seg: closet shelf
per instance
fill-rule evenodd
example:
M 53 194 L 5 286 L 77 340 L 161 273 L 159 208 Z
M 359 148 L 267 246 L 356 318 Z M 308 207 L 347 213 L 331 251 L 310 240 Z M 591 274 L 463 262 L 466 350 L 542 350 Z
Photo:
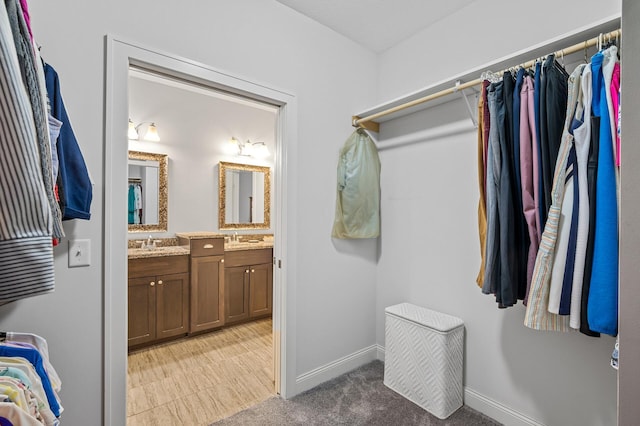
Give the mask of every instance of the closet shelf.
M 496 72 L 526 63 L 532 59 L 542 57 L 556 51 L 562 50 L 595 37 L 602 33 L 608 33 L 620 28 L 620 15 L 615 15 L 549 40 L 465 72 L 438 82 L 424 88 L 360 112 L 352 117 L 352 126 L 357 127 L 363 127 L 368 130 L 379 132 L 379 127 L 381 123 L 449 102 L 458 97 L 461 91 L 470 88 L 477 93 L 476 81 L 484 71 L 489 70 Z

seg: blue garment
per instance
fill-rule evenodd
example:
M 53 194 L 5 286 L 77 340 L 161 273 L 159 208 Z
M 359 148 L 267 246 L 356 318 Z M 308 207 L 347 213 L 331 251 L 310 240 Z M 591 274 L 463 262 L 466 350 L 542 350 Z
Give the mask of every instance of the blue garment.
M 588 301 L 588 319 L 591 330 L 611 335 L 617 335 L 618 299 L 618 261 L 619 257 L 618 230 L 617 191 L 613 147 L 606 93 L 606 87 L 602 67 L 604 55 L 600 52 L 592 57 L 593 89 L 593 99 L 592 104 L 593 114 L 600 117 L 600 139 L 598 157 L 598 166 L 596 182 L 596 208 L 593 262 Z
M 135 198 L 135 189 L 134 185 L 129 185 L 128 194 L 128 224 L 135 224 L 136 203 Z
M 51 107 L 51 115 L 63 123 L 58 137 L 57 150 L 59 165 L 59 180 L 64 196 L 61 200 L 61 209 L 63 213 L 63 220 L 76 219 L 90 219 L 90 207 L 92 199 L 92 185 L 84 159 L 75 136 L 60 93 L 58 76 L 55 70 L 46 63 L 44 67 L 47 93 Z
M 34 367 L 36 372 L 40 378 L 47 398 L 47 401 L 51 410 L 56 417 L 59 417 L 61 413 L 61 408 L 57 400 L 48 375 L 45 370 L 42 357 L 39 351 L 35 349 L 9 346 L 5 345 L 0 345 L 0 356 L 13 357 L 22 357 L 29 361 Z
M 495 294 L 498 302 L 502 303 L 498 284 L 500 275 L 499 238 L 500 226 L 498 212 L 498 193 L 501 168 L 500 150 L 498 124 L 498 99 L 503 97 L 496 89 L 502 86 L 502 82 L 491 83 L 487 88 L 487 101 L 489 110 L 490 126 L 487 153 L 486 202 L 487 222 L 485 272 L 482 293 L 487 294 Z
M 572 145 L 567 162 L 567 170 L 571 169 L 567 175 L 567 181 L 573 179 L 573 205 L 568 245 L 567 252 L 559 310 L 559 315 L 570 315 L 571 299 L 571 294 L 573 286 L 575 263 L 577 239 L 577 234 L 579 210 L 579 192 L 578 165 L 575 145 L 572 141 Z
M 520 151 L 520 105 L 521 101 L 520 96 L 525 73 L 525 68 L 520 68 L 517 73 L 516 76 L 515 86 L 513 94 L 513 144 L 514 148 L 513 148 L 515 171 L 515 177 L 517 200 L 522 200 L 521 189 Z

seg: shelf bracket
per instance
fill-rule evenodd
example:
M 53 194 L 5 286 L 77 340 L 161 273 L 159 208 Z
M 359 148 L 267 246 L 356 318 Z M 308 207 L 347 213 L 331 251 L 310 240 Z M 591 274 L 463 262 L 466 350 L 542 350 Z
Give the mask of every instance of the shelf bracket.
M 454 89 L 454 93 L 459 91 L 465 101 L 465 102 L 469 116 L 473 124 L 476 129 L 478 128 L 478 123 L 476 118 L 478 114 L 474 114 L 473 109 L 464 90 L 459 90 L 459 87 L 461 84 L 460 80 L 456 80 L 456 81 Z
M 360 120 L 360 117 L 356 116 L 352 116 L 352 126 L 358 128 L 363 128 L 374 132 L 379 133 L 379 123 L 372 121 L 366 121 L 358 123 L 358 120 Z

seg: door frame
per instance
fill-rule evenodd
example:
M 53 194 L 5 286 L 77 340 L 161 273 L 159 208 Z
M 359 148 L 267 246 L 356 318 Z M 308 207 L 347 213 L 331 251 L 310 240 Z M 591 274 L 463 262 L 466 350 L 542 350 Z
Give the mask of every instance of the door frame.
M 103 424 L 126 424 L 127 322 L 127 247 L 126 242 L 127 226 L 125 212 L 128 147 L 127 141 L 128 113 L 128 68 L 133 65 L 277 106 L 275 163 L 274 168 L 274 250 L 273 332 L 276 389 L 285 399 L 295 395 L 296 354 L 295 349 L 296 332 L 295 319 L 296 245 L 295 232 L 297 221 L 295 208 L 297 189 L 296 141 L 297 137 L 297 97 L 290 92 L 252 81 L 226 72 L 222 72 L 204 64 L 108 34 L 105 38 L 106 50 L 105 83 L 104 165 L 103 301 Z

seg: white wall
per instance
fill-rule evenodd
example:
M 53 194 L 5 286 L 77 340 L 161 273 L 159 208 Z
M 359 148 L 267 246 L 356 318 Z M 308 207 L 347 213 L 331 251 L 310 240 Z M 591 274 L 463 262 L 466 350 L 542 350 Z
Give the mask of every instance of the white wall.
M 379 138 L 380 147 L 398 137 L 417 137 L 417 143 L 382 150 L 382 234 L 377 286 L 377 342 L 384 346 L 384 307 L 405 301 L 458 316 L 466 322 L 465 385 L 473 396 L 481 395 L 506 408 L 545 425 L 609 425 L 616 423 L 616 372 L 608 364 L 615 339 L 607 335 L 597 340 L 575 333 L 534 332 L 523 326 L 524 310 L 522 305 L 499 311 L 493 297 L 481 294 L 475 282 L 480 260 L 477 227 L 477 187 L 476 132 L 471 125 L 463 102 L 458 100 L 383 124 Z M 541 1 L 530 4 L 531 16 L 517 17 L 512 1 L 476 1 L 455 15 L 381 55 L 379 87 L 382 101 L 420 88 L 601 19 L 620 12 L 619 2 Z M 425 139 L 418 134 L 428 128 L 436 131 L 450 125 L 460 129 L 448 136 Z M 467 403 L 478 403 L 478 399 L 467 398 Z M 513 423 L 515 416 L 501 419 Z M 573 10 L 571 15 L 562 12 Z
M 204 89 L 196 91 L 189 89 L 143 78 L 134 77 L 129 79 L 129 113 L 135 123 L 150 121 L 156 122 L 161 142 L 147 142 L 141 139 L 129 141 L 129 149 L 164 154 L 169 156 L 168 232 L 156 235 L 173 236 L 177 232 L 208 231 L 218 231 L 218 165 L 220 161 L 274 167 L 276 109 L 252 106 L 205 94 Z M 242 141 L 263 142 L 268 146 L 271 156 L 264 159 L 231 155 L 227 149 L 228 140 L 233 136 Z M 138 239 L 147 234 L 129 233 L 128 239 Z M 258 233 L 272 233 L 274 228 L 269 228 Z M 146 128 L 144 124 L 140 129 L 142 134 Z
M 619 15 L 621 9 L 620 0 L 538 0 L 534 2 L 516 2 L 505 0 L 476 0 L 464 8 L 381 54 L 379 65 L 379 94 L 381 102 L 409 93 L 433 83 L 493 61 L 497 59 L 613 15 Z
M 297 280 L 288 284 L 297 287 L 297 317 L 290 319 L 298 323 L 297 374 L 305 372 L 374 343 L 375 267 L 375 245 L 360 253 L 361 243 L 349 243 L 336 247 L 330 239 L 335 193 L 335 168 L 339 148 L 351 131 L 350 117 L 353 112 L 374 102 L 376 57 L 357 45 L 273 1 L 255 0 L 220 0 L 215 2 L 129 1 L 49 1 L 35 0 L 30 2 L 33 29 L 45 60 L 53 65 L 59 73 L 66 105 L 95 183 L 92 221 L 67 223 L 65 229 L 69 238 L 90 238 L 92 243 L 92 266 L 84 268 L 67 269 L 66 240 L 55 251 L 57 284 L 55 293 L 0 307 L 1 328 L 37 332 L 48 339 L 52 360 L 63 380 L 64 425 L 100 425 L 101 414 L 102 334 L 103 194 L 110 183 L 103 181 L 104 58 L 105 34 L 114 33 L 142 44 L 201 62 L 221 70 L 294 93 L 298 100 L 298 156 L 287 160 L 297 164 L 299 188 L 298 229 L 292 230 L 297 239 Z M 357 256 L 344 251 L 358 251 Z

